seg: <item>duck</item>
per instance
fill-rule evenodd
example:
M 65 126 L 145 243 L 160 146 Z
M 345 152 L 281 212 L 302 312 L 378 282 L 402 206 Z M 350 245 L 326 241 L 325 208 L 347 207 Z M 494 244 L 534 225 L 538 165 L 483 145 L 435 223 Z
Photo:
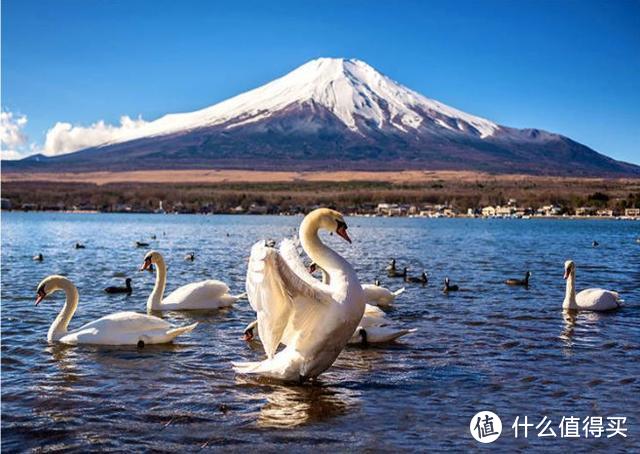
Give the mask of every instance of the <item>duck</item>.
M 153 234 L 150 236 L 151 240 L 156 240 L 157 238 L 156 234 Z
M 428 282 L 428 278 L 426 272 L 423 271 L 420 277 L 417 277 L 405 276 L 405 279 L 404 279 L 406 283 L 418 283 L 423 285 L 421 286 L 426 286 Z
M 44 257 L 42 253 L 38 253 L 32 257 L 32 260 L 42 262 L 44 259 Z
M 74 245 L 75 249 L 85 249 L 85 245 L 82 244 L 78 242 L 76 242 L 75 247 Z
M 149 243 L 141 241 L 136 241 L 135 243 L 138 248 L 144 247 L 148 247 L 149 245 Z
M 450 281 L 448 277 L 446 277 L 444 281 L 444 283 L 443 292 L 446 293 L 454 291 L 459 291 L 459 289 L 458 285 L 450 285 Z
M 140 271 L 149 270 L 154 264 L 156 269 L 156 281 L 153 289 L 147 300 L 147 312 L 158 311 L 197 310 L 216 309 L 230 306 L 244 295 L 230 295 L 228 285 L 218 280 L 205 280 L 184 285 L 175 290 L 167 296 L 163 297 L 165 291 L 167 268 L 162 254 L 157 251 L 151 251 L 146 254 Z
M 520 279 L 512 278 L 505 280 L 505 284 L 515 286 L 523 286 L 528 287 L 529 283 L 529 279 L 531 275 L 531 271 L 527 271 L 525 274 L 525 278 L 524 279 Z
M 111 286 L 107 287 L 104 289 L 106 293 L 113 294 L 118 294 L 125 293 L 130 295 L 132 292 L 131 281 L 133 280 L 130 278 L 126 278 L 125 283 L 125 287 L 117 286 Z
M 326 208 L 318 208 L 306 215 L 301 223 L 299 231 L 299 242 L 307 255 L 331 276 L 329 284 L 325 284 L 314 278 L 303 265 L 297 249 L 291 240 L 283 241 L 279 249 L 268 246 L 263 239 L 252 246 L 246 281 L 247 294 L 251 306 L 257 314 L 258 330 L 267 358 L 256 362 L 237 362 L 232 364 L 236 373 L 262 376 L 284 381 L 302 383 L 308 380 L 314 380 L 331 366 L 346 345 L 361 321 L 365 308 L 365 296 L 353 265 L 327 245 L 322 242 L 318 234 L 320 230 L 331 232 L 351 244 L 351 239 L 347 232 L 348 226 L 340 212 Z M 285 348 L 277 350 L 281 343 Z
M 189 261 L 194 261 L 195 259 L 195 254 L 194 252 L 190 252 L 184 256 L 184 260 Z
M 592 243 L 592 247 L 598 247 L 599 245 L 598 241 L 594 240 Z
M 614 291 L 597 288 L 591 288 L 585 289 L 576 294 L 575 285 L 576 264 L 571 260 L 567 260 L 564 265 L 564 278 L 566 281 L 566 288 L 564 301 L 562 306 L 564 310 L 589 311 L 609 311 L 617 309 L 621 307 L 623 301 L 618 293 Z
M 45 298 L 59 290 L 64 291 L 66 296 L 65 304 L 59 314 L 51 325 L 47 335 L 47 341 L 51 343 L 57 342 L 70 345 L 86 344 L 101 345 L 134 345 L 140 348 L 148 344 L 159 344 L 172 342 L 176 337 L 186 334 L 195 329 L 198 323 L 177 327 L 157 317 L 133 312 L 120 312 L 108 315 L 86 324 L 72 331 L 68 331 L 68 326 L 78 306 L 79 296 L 78 290 L 68 278 L 58 275 L 51 275 L 40 282 L 37 288 L 37 293 L 35 305 L 38 306 Z

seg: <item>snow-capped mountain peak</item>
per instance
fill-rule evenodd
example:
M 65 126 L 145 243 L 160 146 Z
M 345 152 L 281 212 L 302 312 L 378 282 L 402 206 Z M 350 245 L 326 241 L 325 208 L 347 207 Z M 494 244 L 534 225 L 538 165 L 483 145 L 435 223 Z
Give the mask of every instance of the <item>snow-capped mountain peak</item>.
M 353 59 L 321 58 L 310 61 L 272 82 L 209 107 L 193 112 L 167 115 L 152 122 L 122 120 L 123 127 L 107 130 L 109 141 L 61 156 L 5 163 L 15 169 L 59 169 L 65 171 L 168 169 L 231 169 L 312 171 L 317 170 L 467 170 L 503 173 L 531 173 L 557 175 L 640 176 L 640 167 L 616 161 L 561 135 L 535 129 L 517 129 L 498 125 L 488 120 L 468 114 L 421 95 L 390 79 L 362 61 Z
M 493 135 L 499 126 L 491 121 L 465 113 L 419 94 L 388 78 L 363 61 L 355 59 L 331 58 L 319 58 L 308 62 L 279 78 L 260 87 L 241 94 L 204 109 L 195 112 L 167 115 L 140 128 L 125 133 L 111 144 L 144 137 L 171 134 L 186 130 L 222 125 L 227 129 L 233 128 L 262 120 L 290 106 L 314 103 L 325 108 L 341 121 L 350 131 L 361 132 L 363 125 L 380 129 L 390 128 L 403 132 L 417 129 L 426 123 L 448 130 L 471 133 L 482 138 Z

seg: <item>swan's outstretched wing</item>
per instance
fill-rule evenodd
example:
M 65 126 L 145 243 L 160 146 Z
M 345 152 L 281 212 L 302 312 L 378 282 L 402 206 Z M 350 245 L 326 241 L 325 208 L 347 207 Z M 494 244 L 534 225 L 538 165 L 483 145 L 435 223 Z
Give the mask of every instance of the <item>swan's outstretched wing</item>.
M 305 271 L 309 274 L 307 269 L 304 264 L 301 258 L 298 248 L 298 241 L 294 238 L 288 238 L 283 240 L 280 244 L 279 250 L 280 254 L 285 260 L 293 271 L 300 275 L 303 275 Z
M 264 241 L 260 241 L 252 247 L 248 268 L 246 283 L 246 288 L 249 301 L 252 307 L 257 312 L 259 334 L 269 358 L 273 357 L 284 335 L 288 325 L 295 325 L 288 328 L 289 335 L 302 330 L 309 320 L 317 318 L 317 310 L 314 306 L 333 303 L 333 298 L 327 286 L 317 281 L 310 283 L 304 278 L 306 271 L 301 276 L 291 269 L 286 260 L 273 247 L 268 247 Z
M 297 247 L 297 240 L 293 239 L 286 239 L 281 242 L 279 250 L 281 259 L 283 259 L 293 273 L 311 287 L 316 288 L 328 293 L 330 292 L 328 285 L 320 281 L 313 276 L 304 265 Z

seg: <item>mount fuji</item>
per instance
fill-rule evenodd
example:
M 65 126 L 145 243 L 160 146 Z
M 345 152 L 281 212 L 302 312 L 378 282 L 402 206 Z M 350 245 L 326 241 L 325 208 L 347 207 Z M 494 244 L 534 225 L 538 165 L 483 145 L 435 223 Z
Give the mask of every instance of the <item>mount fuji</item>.
M 124 130 L 117 138 L 97 146 L 55 157 L 36 156 L 17 161 L 3 161 L 4 171 L 114 171 L 156 169 L 200 169 L 204 168 L 270 170 L 470 170 L 500 173 L 518 173 L 577 176 L 640 176 L 640 167 L 612 159 L 564 136 L 536 129 L 514 129 L 461 111 L 415 92 L 383 75 L 363 61 L 352 59 L 320 58 L 309 62 L 276 80 L 207 108 L 190 113 L 170 114 L 137 128 Z

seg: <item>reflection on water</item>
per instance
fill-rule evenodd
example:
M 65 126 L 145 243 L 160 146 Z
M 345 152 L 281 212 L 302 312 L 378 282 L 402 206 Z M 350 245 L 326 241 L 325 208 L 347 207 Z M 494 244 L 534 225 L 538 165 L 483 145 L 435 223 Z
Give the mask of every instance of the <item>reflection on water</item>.
M 319 385 L 310 386 L 275 386 L 265 391 L 264 396 L 267 402 L 261 407 L 257 422 L 258 427 L 292 428 L 302 424 L 320 422 L 345 414 L 349 409 L 357 404 L 357 398 L 354 392 L 343 389 L 338 390 Z
M 196 329 L 173 345 L 148 345 L 143 348 L 47 345 L 45 334 L 63 304 L 63 295 L 54 295 L 37 309 L 33 305 L 35 285 L 48 274 L 66 274 L 80 290 L 80 304 L 69 329 L 114 312 L 126 310 L 144 312 L 156 276 L 137 272 L 146 250 L 133 247 L 135 240 L 152 238 L 150 248 L 162 251 L 170 268 L 166 292 L 197 279 L 218 278 L 229 284 L 232 293 L 243 293 L 247 258 L 251 246 L 258 238 L 281 238 L 294 232 L 300 217 L 84 215 L 2 213 L 2 449 L 8 452 L 32 450 L 193 451 L 206 447 L 236 451 L 258 446 L 270 452 L 282 449 L 283 442 L 302 450 L 339 451 L 469 450 L 468 421 L 479 410 L 494 409 L 508 428 L 516 415 L 548 416 L 558 420 L 564 415 L 589 416 L 626 415 L 630 429 L 640 424 L 640 311 L 638 223 L 602 221 L 521 221 L 390 219 L 350 219 L 351 246 L 327 235 L 326 240 L 352 263 L 365 283 L 378 279 L 393 290 L 405 284 L 387 277 L 384 268 L 392 256 L 400 265 L 429 272 L 429 286 L 408 286 L 387 316 L 419 331 L 390 346 L 349 346 L 316 385 L 292 386 L 235 376 L 230 362 L 260 360 L 264 355 L 258 344 L 246 345 L 241 332 L 254 316 L 246 300 L 224 310 L 163 313 L 161 317 L 174 324 L 200 323 Z M 578 289 L 599 286 L 621 291 L 626 307 L 610 314 L 563 312 L 563 262 L 571 257 L 579 268 Z M 107 295 L 102 289 L 113 283 L 114 276 L 133 278 L 132 296 Z M 624 441 L 609 440 L 603 448 L 620 451 L 640 450 L 637 437 Z M 505 278 L 521 278 L 527 269 L 533 272 L 529 289 L 503 285 Z M 525 449 L 517 440 L 501 437 L 495 446 L 506 452 Z M 444 296 L 441 290 L 445 275 L 465 290 Z M 526 448 L 549 450 L 546 439 L 528 439 Z M 30 259 L 40 251 L 46 258 L 41 264 Z M 194 263 L 183 259 L 191 250 L 197 254 Z M 79 240 L 87 249 L 71 248 Z M 590 247 L 596 237 L 601 247 Z
M 64 381 L 73 381 L 77 380 L 76 369 L 76 360 L 75 349 L 73 346 L 57 343 L 55 344 L 51 344 L 47 346 L 46 350 L 51 356 L 52 361 L 58 368 Z

